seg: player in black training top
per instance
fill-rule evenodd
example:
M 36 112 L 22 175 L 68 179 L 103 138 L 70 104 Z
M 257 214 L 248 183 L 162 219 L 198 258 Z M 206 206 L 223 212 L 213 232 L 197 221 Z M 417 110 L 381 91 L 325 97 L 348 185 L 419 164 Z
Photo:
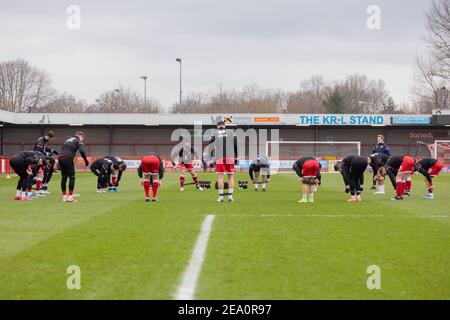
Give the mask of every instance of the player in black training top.
M 43 166 L 42 170 L 37 173 L 36 180 L 36 193 L 39 195 L 43 195 L 48 194 L 48 184 L 52 177 L 54 170 L 54 166 Z M 59 154 L 56 150 L 48 148 L 48 143 L 55 138 L 55 133 L 52 131 L 47 131 L 44 136 L 41 136 L 37 141 L 34 147 L 33 151 L 38 151 L 50 157 L 54 155 L 58 155 Z
M 127 169 L 127 165 L 125 163 L 120 157 L 109 155 L 110 156 L 105 156 L 104 159 L 112 160 L 113 164 L 109 173 L 108 171 L 107 181 L 108 179 L 108 192 L 118 192 L 119 190 L 117 189 L 121 180 L 123 172 Z
M 378 191 L 374 193 L 377 195 L 384 195 L 385 193 L 384 177 L 381 176 L 378 172 L 381 167 L 383 167 L 389 158 L 389 156 L 384 153 L 373 153 L 375 154 L 371 154 L 368 158 L 368 162 L 372 169 L 373 175 L 373 185 L 375 185 L 375 187 L 378 182 Z
M 77 131 L 74 136 L 66 140 L 64 144 L 61 149 L 61 153 L 58 158 L 58 161 L 61 172 L 61 189 L 63 197 L 63 201 L 67 202 L 71 202 L 75 201 L 73 197 L 73 193 L 75 186 L 75 167 L 74 160 L 76 156 L 77 152 L 79 152 L 85 163 L 85 166 L 89 166 L 89 163 L 83 142 L 86 135 L 81 131 Z M 67 179 L 69 179 L 69 193 L 68 196 L 66 192 L 67 186 Z
M 415 161 L 412 157 L 408 156 L 393 156 L 388 159 L 385 166 L 379 169 L 379 174 L 384 177 L 387 173 L 395 190 L 395 197 L 391 200 L 403 200 L 404 195 L 409 196 L 412 184 L 411 183 L 411 175 L 413 174 Z
M 337 162 L 334 166 L 334 170 L 338 171 L 342 174 L 345 185 L 345 192 L 351 194 L 351 198 L 347 200 L 350 202 L 361 202 L 361 194 L 363 190 L 364 178 L 364 173 L 368 165 L 368 161 L 366 157 L 362 157 L 357 155 L 352 155 L 347 157 Z
M 317 190 L 317 185 L 321 184 L 321 176 L 320 171 L 321 165 L 316 158 L 312 157 L 303 157 L 298 160 L 293 164 L 293 168 L 296 173 L 300 178 L 302 184 L 303 198 L 298 203 L 304 203 L 308 202 L 313 203 L 314 201 L 314 194 Z M 307 198 L 309 194 L 309 199 Z
M 421 173 L 425 178 L 425 182 L 428 190 L 428 194 L 422 197 L 425 199 L 434 199 L 433 188 L 433 183 L 432 179 L 437 176 L 438 176 L 440 172 L 444 165 L 439 161 L 435 159 L 431 158 L 423 158 L 415 163 L 414 167 L 414 171 Z
M 97 192 L 100 193 L 107 192 L 103 189 L 106 189 L 108 184 L 108 180 L 112 166 L 113 166 L 113 161 L 109 159 L 103 158 L 99 158 L 94 161 L 90 166 L 90 170 L 98 177 L 97 182 Z M 118 169 L 118 165 L 116 165 L 117 167 Z
M 237 138 L 233 130 L 226 129 L 224 121 L 219 121 L 217 124 L 217 130 L 214 136 L 211 138 L 210 143 L 214 144 L 213 154 L 215 158 L 216 166 L 216 170 L 218 181 L 218 190 L 219 196 L 216 202 L 224 202 L 224 175 L 227 174 L 228 178 L 228 202 L 234 202 L 233 196 L 234 178 L 235 167 L 238 163 L 237 146 Z
M 27 190 L 33 178 L 33 166 L 42 166 L 47 164 L 47 157 L 43 154 L 37 151 L 23 151 L 13 156 L 10 160 L 10 165 L 19 177 L 16 189 L 16 195 L 15 200 L 21 200 L 28 201 L 33 200 L 27 196 Z

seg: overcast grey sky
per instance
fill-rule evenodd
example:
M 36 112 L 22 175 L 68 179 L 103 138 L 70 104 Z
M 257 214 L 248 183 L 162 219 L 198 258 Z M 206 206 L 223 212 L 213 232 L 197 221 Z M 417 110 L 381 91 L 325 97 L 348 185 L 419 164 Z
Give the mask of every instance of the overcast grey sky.
M 38 0 L 34 1 L 0 0 L 0 61 L 22 57 L 48 72 L 56 89 L 93 102 L 100 94 L 121 84 L 143 92 L 143 82 L 139 75 L 149 75 L 148 95 L 156 98 L 167 108 L 178 100 L 179 69 L 175 57 L 183 58 L 183 78 L 184 92 L 213 90 L 221 83 L 225 88 L 238 88 L 248 84 L 256 84 L 264 88 L 276 88 L 284 90 L 296 90 L 301 81 L 317 73 L 329 80 L 343 79 L 347 74 L 358 73 L 385 80 L 388 90 L 399 103 L 408 99 L 413 81 L 415 55 L 423 51 L 424 13 L 432 0 L 230 0 L 92 1 Z M 369 16 L 365 11 L 370 4 L 381 8 L 381 30 L 369 30 L 365 23 Z M 66 23 L 69 16 L 66 12 L 68 5 L 77 5 L 81 10 L 81 30 L 69 30 Z

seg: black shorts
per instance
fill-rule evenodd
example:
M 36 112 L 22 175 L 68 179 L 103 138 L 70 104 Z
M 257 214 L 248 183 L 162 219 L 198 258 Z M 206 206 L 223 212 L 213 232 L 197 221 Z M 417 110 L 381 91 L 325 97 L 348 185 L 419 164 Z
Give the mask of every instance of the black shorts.
M 351 166 L 350 173 L 350 177 L 357 178 L 364 174 L 368 164 L 368 162 L 366 159 L 362 158 L 357 158 L 352 161 Z
M 27 166 L 22 158 L 18 157 L 14 157 L 10 159 L 10 164 L 13 169 L 19 177 L 23 178 L 24 177 L 28 177 L 27 168 Z
M 59 158 L 58 156 L 58 161 L 60 169 L 62 175 L 68 176 L 72 176 L 75 175 L 75 168 L 74 161 L 73 157 L 67 156 L 60 156 Z

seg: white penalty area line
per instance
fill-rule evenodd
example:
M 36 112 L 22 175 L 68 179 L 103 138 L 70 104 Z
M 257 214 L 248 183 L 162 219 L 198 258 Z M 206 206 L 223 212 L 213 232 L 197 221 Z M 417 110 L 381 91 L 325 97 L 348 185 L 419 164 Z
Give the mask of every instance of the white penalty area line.
M 393 215 L 377 215 L 369 214 L 365 215 L 363 214 L 359 215 L 331 214 L 304 214 L 298 213 L 300 214 L 228 214 L 218 215 L 221 217 L 281 217 L 295 217 L 299 218 L 306 217 L 331 218 L 448 218 L 449 215 Z
M 198 280 L 204 260 L 206 250 L 210 234 L 212 229 L 212 225 L 215 217 L 214 215 L 207 215 L 204 220 L 202 224 L 200 233 L 198 237 L 193 251 L 191 257 L 190 261 L 182 277 L 182 280 L 180 284 L 174 297 L 177 300 L 193 300 L 195 293 Z

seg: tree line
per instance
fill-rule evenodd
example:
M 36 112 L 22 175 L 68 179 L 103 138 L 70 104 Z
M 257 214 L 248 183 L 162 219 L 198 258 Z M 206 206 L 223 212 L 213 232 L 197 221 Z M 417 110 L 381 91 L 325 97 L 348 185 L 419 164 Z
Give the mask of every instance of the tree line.
M 209 92 L 191 92 L 182 102 L 173 104 L 168 110 L 172 113 L 385 113 L 430 113 L 448 108 L 448 99 L 450 87 L 450 0 L 433 0 L 425 17 L 426 33 L 423 37 L 428 51 L 417 57 L 415 78 L 411 102 L 399 104 L 390 96 L 383 79 L 370 79 L 362 74 L 350 74 L 343 80 L 329 81 L 320 75 L 315 75 L 302 82 L 297 91 L 284 91 L 277 89 L 264 89 L 254 85 L 248 85 L 238 89 L 224 89 L 222 85 Z M 33 112 L 139 113 L 157 113 L 163 110 L 160 103 L 154 98 L 145 100 L 142 96 L 128 87 L 120 85 L 116 89 L 100 94 L 94 103 L 88 103 L 70 94 L 57 92 L 52 86 L 49 75 L 44 71 L 22 59 L 0 62 L 0 109 L 15 112 Z

